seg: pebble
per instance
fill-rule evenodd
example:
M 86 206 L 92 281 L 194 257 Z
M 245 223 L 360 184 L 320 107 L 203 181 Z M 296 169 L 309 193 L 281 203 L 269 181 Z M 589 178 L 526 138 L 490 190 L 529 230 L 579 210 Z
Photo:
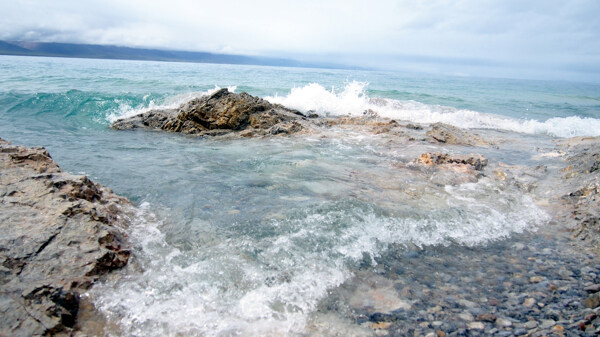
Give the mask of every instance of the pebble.
M 458 315 L 458 317 L 464 321 L 465 321 L 469 322 L 474 320 L 473 316 L 470 314 L 465 312 Z
M 484 313 L 486 314 L 481 314 L 476 317 L 477 320 L 480 321 L 493 322 L 495 321 L 497 317 L 494 315 L 490 313 Z
M 534 304 L 535 306 L 536 300 L 533 298 L 528 298 L 523 302 L 523 306 L 529 308 L 533 306 Z
M 530 276 L 529 282 L 532 283 L 538 283 L 543 281 L 544 279 L 544 277 L 540 276 L 532 276 L 531 278 Z
M 545 329 L 552 327 L 556 324 L 556 321 L 552 320 L 542 320 L 541 325 L 540 323 L 540 328 Z
M 590 293 L 593 293 L 600 292 L 600 284 L 594 284 L 587 286 L 583 289 L 586 291 Z
M 509 327 L 513 325 L 511 321 L 503 318 L 500 318 L 496 319 L 496 325 L 500 327 Z
M 481 322 L 472 322 L 468 324 L 467 325 L 468 329 L 475 330 L 481 330 L 485 329 L 485 325 Z
M 384 313 L 373 312 L 371 308 L 352 308 L 356 314 L 352 321 L 361 322 L 361 316 L 374 323 L 386 322 L 385 329 L 373 329 L 374 333 L 381 330 L 389 332 L 388 336 L 431 336 L 436 337 L 469 336 L 512 336 L 527 335 L 532 337 L 547 336 L 589 336 L 600 328 L 600 308 L 591 300 L 600 299 L 600 293 L 593 287 L 600 284 L 600 268 L 597 264 L 597 257 L 583 255 L 565 242 L 545 241 L 544 236 L 523 234 L 522 241 L 527 242 L 519 252 L 509 248 L 516 243 L 508 240 L 488 244 L 484 247 L 427 247 L 413 252 L 400 249 L 396 254 L 392 250 L 375 259 L 379 268 L 370 267 L 384 277 L 388 277 L 399 297 L 411 305 L 411 309 Z M 349 282 L 337 296 L 343 298 L 345 293 L 353 292 Z M 366 266 L 358 272 L 369 273 Z

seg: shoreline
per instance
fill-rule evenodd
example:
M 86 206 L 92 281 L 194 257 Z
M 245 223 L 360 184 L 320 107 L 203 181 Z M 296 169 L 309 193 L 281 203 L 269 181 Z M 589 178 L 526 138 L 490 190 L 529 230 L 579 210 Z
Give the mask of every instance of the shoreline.
M 484 177 L 516 186 L 551 214 L 553 226 L 566 230 L 575 229 L 578 238 L 571 238 L 572 243 L 598 256 L 598 186 L 599 172 L 597 168 L 600 137 L 553 140 L 554 147 L 544 152 L 558 165 L 547 167 L 513 166 L 481 159 L 474 155 L 466 157 L 460 153 L 496 151 L 496 147 L 510 146 L 510 134 L 462 129 L 439 123 L 429 125 L 397 122 L 375 116 L 328 118 L 298 114 L 288 110 L 282 118 L 268 112 L 270 107 L 258 109 L 262 119 L 255 118 L 251 129 L 239 131 L 233 137 L 302 137 L 308 134 L 318 137 L 334 137 L 330 130 L 378 136 L 384 142 L 394 140 L 393 146 L 404 146 L 412 144 L 426 144 L 439 150 L 413 155 L 414 161 L 401 168 L 419 170 L 439 183 L 459 184 L 477 180 Z M 41 279 L 45 269 L 33 269 L 23 274 L 23 269 L 41 253 L 47 253 L 51 247 L 58 250 L 54 253 L 79 261 L 81 256 L 74 257 L 69 250 L 73 248 L 72 239 L 61 239 L 65 230 L 75 230 L 65 225 L 30 243 L 29 252 L 20 257 L 25 264 L 8 262 L 7 253 L 16 246 L 13 240 L 2 244 L 9 249 L 1 251 L 3 262 L 3 283 L 2 294 L 24 294 L 24 304 L 41 313 L 34 317 L 37 322 L 24 323 L 32 313 L 13 316 L 15 331 L 26 328 L 34 334 L 46 329 L 44 333 L 62 333 L 66 335 L 74 332 L 80 294 L 100 279 L 113 275 L 112 271 L 124 267 L 129 258 L 127 238 L 120 228 L 127 226 L 127 200 L 114 195 L 111 191 L 80 176 L 74 176 L 63 172 L 44 149 L 14 146 L 0 140 L 2 165 L 1 203 L 2 207 L 20 207 L 25 205 L 34 209 L 29 215 L 33 220 L 42 212 L 55 213 L 61 207 L 68 207 L 72 212 L 62 212 L 48 222 L 51 226 L 58 222 L 79 221 L 89 225 L 94 235 L 78 239 L 92 247 L 85 260 L 62 276 L 51 275 L 48 279 L 58 283 L 36 284 L 34 292 L 24 293 L 25 286 L 20 284 L 21 275 L 35 275 Z M 465 328 L 458 328 L 453 332 L 470 331 L 475 335 L 491 331 L 500 335 L 508 331 L 520 331 L 516 322 L 508 322 L 499 315 L 487 316 L 475 310 L 463 316 Z M 376 333 L 398 328 L 403 316 L 392 312 L 367 311 L 363 313 L 354 312 L 351 316 L 359 323 Z M 536 336 L 543 332 L 558 333 L 556 326 L 579 332 L 598 328 L 596 316 L 586 321 L 591 315 L 583 309 L 579 322 L 549 324 L 549 320 L 528 324 L 525 333 Z M 206 127 L 205 130 L 186 132 L 225 139 L 232 137 L 230 130 Z M 426 335 L 428 331 L 443 327 L 434 320 L 426 324 L 417 324 L 417 329 Z M 31 199 L 35 200 L 40 195 L 47 195 L 44 208 L 27 204 Z M 578 292 L 573 296 L 581 296 L 581 304 L 592 298 L 598 298 L 600 293 L 588 291 L 592 294 L 587 299 Z M 548 279 L 539 281 L 522 284 L 524 286 L 548 281 L 544 286 L 561 288 Z M 544 306 L 538 307 L 527 298 L 526 308 L 538 308 L 540 313 L 544 313 Z M 539 259 L 546 255 L 532 249 L 530 258 Z M 441 310 L 435 309 L 430 315 L 439 315 L 445 307 L 440 305 Z M 113 254 L 106 266 L 102 257 Z M 181 130 L 193 130 L 188 123 Z M 530 247 L 523 247 L 517 251 L 528 251 Z M 37 307 L 35 301 L 41 301 L 43 306 Z M 217 115 L 212 121 L 220 123 Z M 13 173 L 22 178 L 11 178 Z M 21 194 L 13 191 L 34 192 Z M 31 222 L 23 219 L 19 224 Z M 600 275 L 600 270 L 591 272 Z M 67 302 L 78 304 L 61 305 Z

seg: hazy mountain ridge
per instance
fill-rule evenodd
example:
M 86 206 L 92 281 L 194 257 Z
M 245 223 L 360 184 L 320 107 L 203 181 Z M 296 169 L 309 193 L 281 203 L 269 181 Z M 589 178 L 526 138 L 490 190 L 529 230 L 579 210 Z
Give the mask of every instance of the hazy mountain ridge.
M 124 47 L 119 46 L 65 43 L 28 42 L 16 41 L 0 41 L 0 55 L 38 56 L 59 57 L 111 59 L 132 60 L 163 61 L 232 64 L 261 65 L 295 67 L 336 68 L 346 68 L 340 65 L 320 63 L 306 63 L 290 59 L 213 53 L 155 49 Z

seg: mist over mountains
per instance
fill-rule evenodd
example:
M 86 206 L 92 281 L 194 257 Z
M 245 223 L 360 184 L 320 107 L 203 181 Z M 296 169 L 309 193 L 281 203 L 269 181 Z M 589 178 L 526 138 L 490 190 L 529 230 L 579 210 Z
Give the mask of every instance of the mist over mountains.
M 302 62 L 290 59 L 213 53 L 156 49 L 136 48 L 118 46 L 85 44 L 11 41 L 0 41 L 0 55 L 36 56 L 82 58 L 159 61 L 208 63 L 275 66 L 292 67 L 333 68 L 350 68 L 339 65 L 324 63 L 312 63 Z

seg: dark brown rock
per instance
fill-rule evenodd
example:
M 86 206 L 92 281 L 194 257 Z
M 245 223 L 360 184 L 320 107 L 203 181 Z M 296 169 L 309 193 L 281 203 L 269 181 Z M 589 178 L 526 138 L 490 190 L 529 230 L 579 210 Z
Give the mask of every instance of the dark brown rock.
M 305 119 L 304 115 L 297 111 L 289 109 L 277 104 L 272 104 L 265 100 L 245 93 L 238 94 L 232 93 L 225 89 L 221 89 L 211 95 L 191 100 L 177 109 L 155 110 L 130 118 L 119 120 L 113 124 L 113 128 L 118 129 L 148 128 L 190 134 L 209 136 L 237 133 L 241 136 L 274 135 L 284 133 L 296 133 L 303 129 L 302 123 Z M 242 135 L 238 133 L 245 131 Z
M 14 146 L 0 138 L 0 336 L 70 335 L 75 325 L 79 307 L 79 295 L 106 274 L 125 265 L 130 255 L 124 235 L 117 225 L 125 225 L 121 212 L 129 206 L 128 201 L 115 195 L 108 189 L 91 181 L 86 177 L 64 173 L 53 160 L 45 149 Z

